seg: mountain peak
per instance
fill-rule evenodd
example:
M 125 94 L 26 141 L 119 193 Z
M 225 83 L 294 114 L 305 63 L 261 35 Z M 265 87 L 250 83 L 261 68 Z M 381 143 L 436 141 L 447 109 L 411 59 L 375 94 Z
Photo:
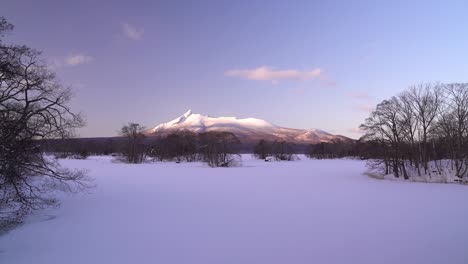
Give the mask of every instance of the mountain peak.
M 227 131 L 233 133 L 245 142 L 254 142 L 260 139 L 287 141 L 298 143 L 308 143 L 331 142 L 339 137 L 318 129 L 304 130 L 306 129 L 294 129 L 277 126 L 262 119 L 250 118 L 224 117 L 212 117 L 199 114 L 195 114 L 189 110 L 174 120 L 159 125 L 145 132 L 149 135 L 166 135 L 173 132 L 185 130 L 191 131 L 196 133 L 200 133 L 210 131 Z
M 182 115 L 186 118 L 190 116 L 191 114 L 192 116 L 192 110 L 190 109 Z

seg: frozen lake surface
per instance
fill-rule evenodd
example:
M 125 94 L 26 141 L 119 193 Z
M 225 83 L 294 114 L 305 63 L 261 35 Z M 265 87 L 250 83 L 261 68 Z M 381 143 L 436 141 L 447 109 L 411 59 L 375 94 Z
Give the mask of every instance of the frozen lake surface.
M 139 263 L 179 264 L 184 263 L 215 264 L 357 263 L 361 264 L 390 263 L 394 264 L 417 263 L 468 263 L 468 186 L 449 184 L 431 184 L 376 180 L 363 175 L 366 162 L 354 160 L 310 160 L 305 158 L 292 162 L 262 162 L 244 154 L 242 168 L 210 168 L 200 163 L 158 163 L 135 165 L 114 163 L 107 157 L 92 157 L 87 160 L 63 160 L 65 166 L 86 168 L 97 186 L 88 193 L 62 197 L 62 206 L 36 212 L 28 218 L 25 224 L 0 237 L 0 263 L 11 264 Z

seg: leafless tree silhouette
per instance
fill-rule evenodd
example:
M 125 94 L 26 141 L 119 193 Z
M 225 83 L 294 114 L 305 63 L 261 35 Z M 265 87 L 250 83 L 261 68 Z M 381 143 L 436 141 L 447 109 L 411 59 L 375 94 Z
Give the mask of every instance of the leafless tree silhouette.
M 40 59 L 40 52 L 25 46 L 7 45 L 0 41 L 0 216 L 3 220 L 26 213 L 30 210 L 57 204 L 53 191 L 58 188 L 69 191 L 75 191 L 87 186 L 85 174 L 81 171 L 76 171 L 64 168 L 52 157 L 46 155 L 41 151 L 40 144 L 42 139 L 61 138 L 71 137 L 74 128 L 84 125 L 81 116 L 72 112 L 68 105 L 71 98 L 71 90 L 58 82 L 55 76 Z M 0 37 L 13 28 L 5 19 L 0 18 Z

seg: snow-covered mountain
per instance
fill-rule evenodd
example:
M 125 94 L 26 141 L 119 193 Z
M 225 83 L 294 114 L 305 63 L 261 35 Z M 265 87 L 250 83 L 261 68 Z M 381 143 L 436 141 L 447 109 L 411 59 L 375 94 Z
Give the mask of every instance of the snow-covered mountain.
M 260 119 L 252 118 L 220 117 L 212 117 L 194 113 L 190 110 L 174 120 L 159 125 L 145 131 L 145 135 L 154 136 L 166 135 L 174 132 L 186 130 L 198 133 L 212 131 L 226 131 L 234 133 L 242 142 L 247 143 L 255 142 L 261 139 L 270 140 L 283 140 L 301 144 L 311 144 L 323 142 L 340 141 L 352 141 L 349 138 L 338 135 L 334 135 L 318 129 L 296 129 L 281 127 Z

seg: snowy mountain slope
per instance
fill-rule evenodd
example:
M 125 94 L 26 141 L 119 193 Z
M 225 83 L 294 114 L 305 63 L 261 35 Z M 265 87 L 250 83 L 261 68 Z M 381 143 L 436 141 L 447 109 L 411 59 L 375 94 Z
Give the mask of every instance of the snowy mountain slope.
M 254 142 L 260 139 L 273 140 L 283 140 L 302 144 L 307 143 L 315 143 L 336 141 L 338 140 L 345 141 L 352 140 L 343 136 L 333 135 L 327 132 L 317 129 L 312 129 L 308 130 L 302 129 L 296 129 L 281 127 L 260 119 L 252 118 L 220 117 L 212 117 L 194 113 L 190 110 L 173 120 L 156 126 L 145 131 L 146 135 L 160 136 L 179 131 L 187 130 L 197 133 L 212 131 L 223 131 L 232 132 L 244 142 Z

